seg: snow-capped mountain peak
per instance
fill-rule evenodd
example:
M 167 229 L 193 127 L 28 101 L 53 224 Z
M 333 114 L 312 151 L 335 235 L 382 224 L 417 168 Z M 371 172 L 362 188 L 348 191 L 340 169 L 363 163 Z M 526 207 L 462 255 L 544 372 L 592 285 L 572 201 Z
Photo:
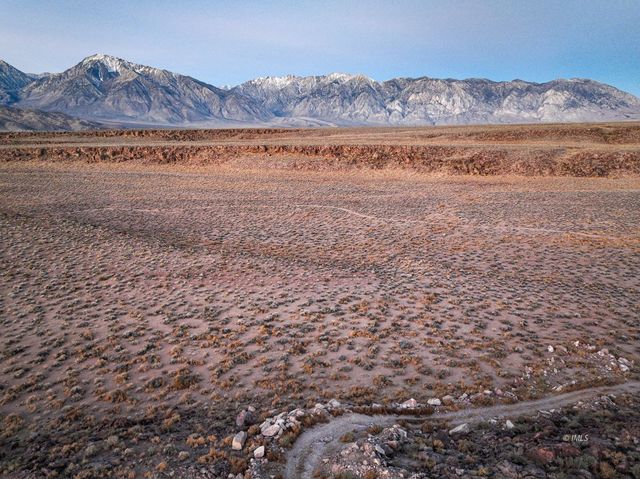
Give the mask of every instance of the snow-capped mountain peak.
M 640 99 L 609 85 L 586 79 L 560 79 L 538 84 L 519 80 L 497 82 L 479 78 L 461 80 L 428 78 L 399 78 L 378 82 L 366 76 L 338 72 L 316 76 L 270 76 L 257 78 L 234 87 L 221 89 L 179 74 L 130 62 L 110 55 L 94 54 L 64 72 L 36 78 L 23 73 L 0 61 L 0 104 L 47 111 L 58 111 L 86 119 L 126 121 L 168 125 L 209 124 L 265 125 L 408 125 L 539 122 L 604 121 L 640 119 Z
M 62 112 L 86 119 L 143 122 L 150 124 L 184 124 L 210 121 L 219 123 L 241 121 L 239 122 L 266 121 L 272 116 L 249 99 L 198 81 L 192 78 L 164 70 L 137 64 L 106 54 L 94 54 L 67 70 L 32 82 L 21 91 L 18 107 Z
M 325 78 L 330 81 L 336 81 L 345 82 L 353 80 L 360 80 L 374 83 L 376 81 L 364 75 L 360 74 L 351 74 L 339 72 L 334 72 L 329 74 Z
M 83 65 L 98 63 L 103 64 L 110 72 L 117 73 L 121 73 L 124 69 L 135 70 L 135 65 L 122 59 L 113 56 L 102 54 L 95 54 L 85 58 L 81 63 Z

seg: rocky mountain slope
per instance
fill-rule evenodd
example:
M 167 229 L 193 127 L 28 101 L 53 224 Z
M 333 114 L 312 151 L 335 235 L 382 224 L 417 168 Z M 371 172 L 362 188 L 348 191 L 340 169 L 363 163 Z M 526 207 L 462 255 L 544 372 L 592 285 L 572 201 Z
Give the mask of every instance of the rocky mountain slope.
M 64 131 L 93 130 L 105 127 L 101 124 L 72 117 L 62 113 L 23 109 L 8 107 L 0 105 L 0 131 Z
M 189 77 L 150 67 L 139 65 L 106 55 L 95 55 L 86 58 L 75 66 L 59 74 L 54 74 L 35 80 L 22 89 L 18 106 L 49 111 L 58 111 L 85 118 L 140 122 L 172 125 L 213 122 L 219 123 L 234 122 L 262 122 L 269 119 L 270 115 L 258 105 L 244 97 L 212 86 Z
M 229 125 L 321 126 L 334 125 L 408 125 L 608 121 L 640 119 L 640 99 L 611 86 L 587 79 L 556 80 L 545 83 L 534 83 L 522 81 L 496 82 L 484 79 L 453 80 L 426 78 L 400 78 L 379 82 L 364 76 L 338 73 L 322 76 L 300 77 L 295 76 L 258 78 L 231 88 L 217 88 L 189 77 L 163 70 L 140 65 L 106 55 L 93 55 L 62 73 L 39 76 L 26 74 L 0 61 L 0 103 L 30 109 L 60 112 L 86 119 L 145 125 L 204 126 Z
M 19 97 L 19 91 L 35 79 L 31 76 L 22 72 L 0 59 L 0 104 L 7 104 L 16 101 Z
M 458 80 L 423 78 L 413 79 L 401 78 L 378 82 L 361 75 L 332 74 L 327 76 L 305 77 L 273 77 L 261 78 L 244 83 L 235 89 L 250 97 L 258 100 L 277 117 L 295 118 L 308 117 L 340 124 L 420 125 L 431 124 L 510 123 L 623 120 L 640 118 L 640 99 L 607 85 L 585 79 L 557 80 L 541 84 L 519 81 L 497 82 L 481 79 Z

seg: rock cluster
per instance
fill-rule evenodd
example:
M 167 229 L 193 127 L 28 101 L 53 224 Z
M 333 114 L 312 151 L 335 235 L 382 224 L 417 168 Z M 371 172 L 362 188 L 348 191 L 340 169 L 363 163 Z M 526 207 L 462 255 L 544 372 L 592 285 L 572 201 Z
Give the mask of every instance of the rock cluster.
M 337 477 L 345 477 L 349 473 L 354 474 L 358 477 L 382 477 L 390 479 L 411 478 L 416 479 L 428 476 L 420 474 L 412 474 L 400 467 L 391 466 L 390 462 L 407 441 L 408 435 L 407 430 L 396 424 L 390 427 L 382 429 L 378 434 L 370 434 L 364 438 L 348 444 L 342 449 L 330 469 L 331 474 Z
M 339 451 L 325 462 L 324 473 L 338 477 L 376 477 L 388 479 L 437 477 L 444 478 L 473 478 L 498 477 L 511 479 L 572 477 L 588 479 L 594 478 L 640 478 L 640 406 L 638 397 L 631 395 L 597 397 L 562 410 L 541 411 L 536 415 L 520 418 L 516 421 L 492 419 L 478 424 L 463 423 L 455 427 L 429 419 L 420 427 L 401 427 L 397 425 L 383 429 L 377 434 L 357 435 Z

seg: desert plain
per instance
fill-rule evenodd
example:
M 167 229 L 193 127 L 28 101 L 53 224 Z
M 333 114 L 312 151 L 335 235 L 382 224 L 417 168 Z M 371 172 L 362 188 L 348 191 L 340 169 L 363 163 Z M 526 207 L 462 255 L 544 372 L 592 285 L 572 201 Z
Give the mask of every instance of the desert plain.
M 289 130 L 170 130 L 0 134 L 0 475 L 8 477 L 226 477 L 247 472 L 257 447 L 264 444 L 275 477 L 287 453 L 271 447 L 256 425 L 282 411 L 310 408 L 333 399 L 351 407 L 394 407 L 410 399 L 427 406 L 447 402 L 454 409 L 531 400 L 577 390 L 638 380 L 640 353 L 640 123 L 569 125 Z M 231 438 L 242 428 L 249 432 L 246 447 L 234 451 Z M 286 449 L 301 431 L 281 431 L 279 445 Z M 240 411 L 256 417 L 253 421 L 235 422 Z

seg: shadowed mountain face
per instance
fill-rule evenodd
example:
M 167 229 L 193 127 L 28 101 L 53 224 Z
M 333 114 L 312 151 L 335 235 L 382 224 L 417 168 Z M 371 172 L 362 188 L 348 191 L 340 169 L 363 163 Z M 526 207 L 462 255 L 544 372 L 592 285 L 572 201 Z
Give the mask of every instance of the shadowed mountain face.
M 45 112 L 36 110 L 20 109 L 0 105 L 0 131 L 65 131 L 92 130 L 104 128 L 104 125 L 72 117 L 62 113 L 50 112 Z
M 481 79 L 460 80 L 423 78 L 398 78 L 380 83 L 364 76 L 335 73 L 325 76 L 303 77 L 292 76 L 259 78 L 229 89 L 220 89 L 189 77 L 133 63 L 106 55 L 93 55 L 62 73 L 37 76 L 25 74 L 0 61 L 0 104 L 29 109 L 60 112 L 84 119 L 132 124 L 185 126 L 244 125 L 316 126 L 323 125 L 421 125 L 446 124 L 605 121 L 640 119 L 640 99 L 610 86 L 587 79 L 556 80 L 541 84 L 522 81 L 497 82 Z
M 16 101 L 19 97 L 19 91 L 35 79 L 31 76 L 24 73 L 5 62 L 0 59 L 0 104 L 7 104 Z

